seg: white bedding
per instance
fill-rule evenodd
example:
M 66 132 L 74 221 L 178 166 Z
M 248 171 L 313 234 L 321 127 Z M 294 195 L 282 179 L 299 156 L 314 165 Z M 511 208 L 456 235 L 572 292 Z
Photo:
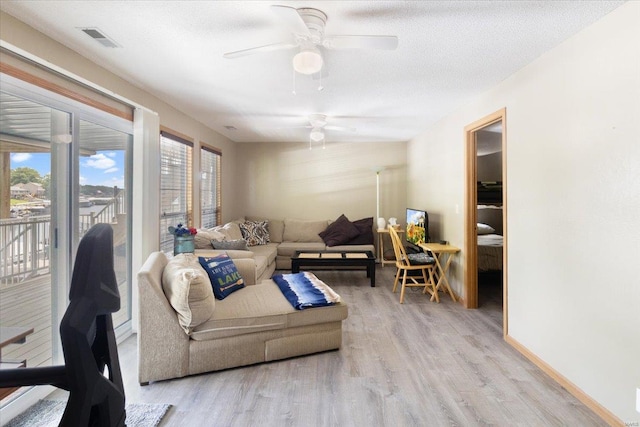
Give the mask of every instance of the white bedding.
M 478 271 L 502 270 L 503 246 L 503 236 L 496 234 L 488 234 L 484 235 L 478 235 Z

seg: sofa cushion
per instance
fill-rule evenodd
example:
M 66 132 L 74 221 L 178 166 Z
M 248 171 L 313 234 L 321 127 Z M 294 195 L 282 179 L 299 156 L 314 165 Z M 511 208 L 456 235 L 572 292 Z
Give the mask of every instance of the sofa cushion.
M 359 230 L 343 213 L 337 220 L 333 222 L 323 231 L 319 233 L 319 235 L 327 246 L 331 247 L 344 244 L 351 240 L 360 234 Z
M 299 242 L 284 242 L 278 245 L 278 256 L 290 257 L 294 255 L 294 252 L 298 250 L 303 251 L 321 251 L 326 250 L 326 246 L 323 241 L 319 243 Z
M 279 243 L 283 241 L 284 227 L 284 220 L 275 220 L 271 219 L 273 220 L 269 220 L 269 226 L 268 224 L 270 240 L 272 242 Z
M 213 257 L 199 257 L 199 262 L 207 273 L 209 277 L 214 294 L 217 299 L 222 300 L 234 292 L 244 287 L 244 281 L 238 271 L 232 259 L 227 254 L 224 254 Z
M 367 218 L 363 218 L 352 222 L 357 229 L 359 230 L 359 234 L 345 244 L 350 245 L 370 245 L 374 244 L 373 225 L 373 217 L 369 217 Z
M 347 308 L 345 304 L 338 304 L 334 306 L 322 307 L 299 311 L 294 309 L 284 296 L 273 280 L 265 280 L 260 285 L 247 287 L 231 295 L 224 302 L 218 302 L 213 316 L 206 322 L 200 325 L 193 331 L 191 338 L 198 341 L 214 339 L 264 331 L 340 321 L 347 317 Z
M 255 256 L 259 255 L 264 256 L 267 260 L 267 264 L 271 264 L 271 263 L 275 262 L 276 257 L 278 252 L 278 243 L 269 243 L 265 245 L 251 246 L 250 250 Z
M 247 242 L 247 246 L 253 246 L 262 245 L 266 244 L 270 242 L 269 236 L 268 225 L 268 221 L 246 221 L 239 224 L 240 229 L 242 233 L 243 237 Z
M 243 239 L 236 240 L 229 240 L 217 241 L 213 240 L 209 243 L 214 249 L 225 250 L 242 250 L 247 251 L 248 249 L 247 242 Z
M 225 236 L 225 240 L 238 240 L 243 238 L 238 222 L 234 221 L 221 226 L 215 227 L 214 230 L 221 233 Z
M 283 241 L 284 225 L 284 221 L 276 219 L 269 219 L 261 217 L 247 216 L 246 219 L 248 221 L 268 221 L 268 226 L 269 238 L 270 242 L 275 243 L 279 243 Z
M 284 219 L 284 225 L 283 242 L 323 242 L 322 238 L 318 234 L 323 231 L 327 228 L 328 221 L 324 220 L 319 221 Z
M 357 245 L 345 244 L 347 245 L 342 245 L 331 247 L 330 250 L 338 252 L 339 251 L 371 251 L 374 255 L 374 257 L 376 253 L 374 244 L 369 244 Z
M 179 324 L 189 335 L 193 328 L 208 320 L 214 312 L 215 301 L 211 285 L 206 273 L 198 262 L 198 258 L 194 254 L 177 254 L 167 263 L 162 274 L 162 287 L 167 299 L 177 314 Z
M 197 233 L 194 237 L 194 243 L 195 249 L 212 249 L 212 241 L 220 241 L 224 239 L 225 235 L 216 231 L 213 229 L 197 229 Z

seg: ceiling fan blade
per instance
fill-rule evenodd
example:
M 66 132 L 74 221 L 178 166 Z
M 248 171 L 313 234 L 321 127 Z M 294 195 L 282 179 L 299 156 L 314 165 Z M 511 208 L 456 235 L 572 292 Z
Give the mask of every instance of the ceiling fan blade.
M 326 37 L 323 41 L 323 46 L 329 49 L 371 49 L 394 50 L 398 47 L 398 38 L 394 36 L 358 35 L 343 35 L 341 36 L 332 36 Z
M 224 53 L 223 57 L 228 59 L 232 59 L 245 56 L 254 54 L 294 48 L 298 46 L 297 44 L 288 42 L 282 42 L 278 43 L 272 44 L 251 48 L 232 52 Z
M 279 5 L 272 5 L 271 10 L 283 20 L 288 26 L 290 31 L 296 34 L 310 35 L 309 29 L 298 12 L 297 9 L 292 7 Z
M 350 127 L 345 127 L 335 126 L 327 125 L 329 126 L 325 126 L 324 129 L 329 130 L 339 131 L 354 132 L 356 131 L 356 128 Z

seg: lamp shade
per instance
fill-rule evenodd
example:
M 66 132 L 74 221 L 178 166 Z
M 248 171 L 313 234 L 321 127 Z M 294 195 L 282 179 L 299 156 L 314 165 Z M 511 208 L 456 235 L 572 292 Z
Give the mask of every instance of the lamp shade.
M 324 134 L 322 130 L 320 129 L 315 128 L 311 131 L 310 135 L 310 139 L 315 142 L 318 142 L 323 140 L 324 138 Z
M 318 49 L 312 46 L 304 48 L 293 57 L 293 66 L 295 70 L 300 73 L 310 75 L 318 72 L 322 69 L 323 63 L 322 57 Z

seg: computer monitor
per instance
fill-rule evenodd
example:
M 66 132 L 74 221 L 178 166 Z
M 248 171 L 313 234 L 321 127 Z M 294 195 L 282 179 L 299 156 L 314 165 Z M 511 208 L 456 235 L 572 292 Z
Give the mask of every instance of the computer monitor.
M 422 210 L 407 208 L 406 211 L 406 225 L 405 238 L 408 247 L 420 250 L 419 244 L 424 243 L 429 241 L 428 222 L 428 215 L 426 211 Z

